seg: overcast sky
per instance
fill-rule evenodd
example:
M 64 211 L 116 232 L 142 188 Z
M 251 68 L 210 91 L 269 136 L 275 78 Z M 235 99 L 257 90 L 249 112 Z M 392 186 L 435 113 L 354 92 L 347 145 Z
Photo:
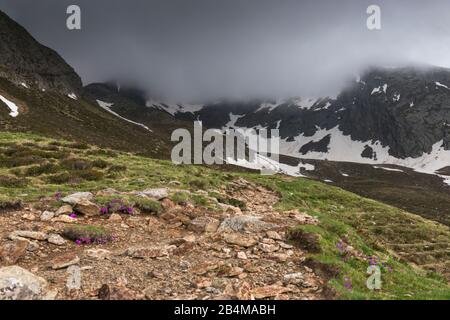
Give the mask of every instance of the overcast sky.
M 305 96 L 319 96 L 336 93 L 348 75 L 356 73 L 366 65 L 398 66 L 406 63 L 417 62 L 450 67 L 450 1 L 445 0 L 265 0 L 20 0 L 0 0 L 0 8 L 29 30 L 36 39 L 59 52 L 79 73 L 85 84 L 117 78 L 135 82 L 151 94 L 179 101 L 230 98 Z M 78 4 L 82 11 L 82 31 L 68 31 L 66 27 L 66 9 L 69 4 Z M 371 4 L 378 4 L 382 11 L 382 31 L 369 31 L 366 26 L 366 9 Z

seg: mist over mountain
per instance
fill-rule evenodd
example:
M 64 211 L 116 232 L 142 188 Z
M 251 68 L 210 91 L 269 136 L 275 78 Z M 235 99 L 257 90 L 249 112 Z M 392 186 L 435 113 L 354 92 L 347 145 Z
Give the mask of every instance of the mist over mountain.
M 450 25 L 443 23 L 450 20 L 450 2 L 441 0 L 424 1 L 376 1 L 381 8 L 382 30 L 370 32 L 366 26 L 366 9 L 373 1 L 364 0 L 322 1 L 267 0 L 233 1 L 198 0 L 189 2 L 177 0 L 88 1 L 82 0 L 77 2 L 82 11 L 82 31 L 68 31 L 65 25 L 66 7 L 72 3 L 66 0 L 20 1 L 1 0 L 0 5 L 9 15 L 27 28 L 40 41 L 58 51 L 76 70 L 85 84 L 113 79 L 134 83 L 146 90 L 148 95 L 179 102 L 211 100 L 225 98 L 284 98 L 292 96 L 332 96 L 339 92 L 346 83 L 368 65 L 387 66 L 401 66 L 405 64 L 420 63 L 450 67 L 450 48 L 447 41 Z

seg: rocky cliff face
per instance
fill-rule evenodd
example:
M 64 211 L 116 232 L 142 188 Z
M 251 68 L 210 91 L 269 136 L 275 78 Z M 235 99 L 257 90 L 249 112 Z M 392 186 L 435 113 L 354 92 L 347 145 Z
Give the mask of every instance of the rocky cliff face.
M 12 82 L 26 86 L 35 87 L 39 89 L 52 90 L 67 94 L 74 93 L 78 93 L 82 87 L 82 83 L 80 78 L 75 72 L 56 52 L 40 44 L 22 27 L 1 11 L 0 12 L 0 77 L 6 78 Z
M 304 99 L 298 98 L 279 101 L 223 102 L 204 106 L 198 110 L 189 112 L 181 108 L 174 113 L 173 108 L 167 111 L 179 118 L 188 119 L 201 119 L 205 126 L 217 128 L 228 127 L 279 129 L 282 140 L 281 153 L 306 158 L 369 163 L 391 163 L 415 168 L 421 171 L 433 172 L 450 164 L 450 70 L 439 68 L 413 68 L 379 68 L 370 70 L 352 83 L 335 98 Z M 164 109 L 164 104 L 153 106 Z

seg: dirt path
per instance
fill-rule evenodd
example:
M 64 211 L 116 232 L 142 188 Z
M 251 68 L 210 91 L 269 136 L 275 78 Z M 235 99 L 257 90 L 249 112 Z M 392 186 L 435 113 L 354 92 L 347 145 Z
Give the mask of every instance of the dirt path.
M 324 299 L 326 291 L 323 280 L 304 264 L 305 252 L 287 243 L 286 239 L 286 229 L 305 218 L 295 212 L 281 213 L 274 211 L 272 207 L 278 200 L 277 194 L 243 180 L 239 180 L 223 193 L 246 203 L 247 210 L 241 212 L 237 207 L 223 206 L 223 210 L 218 212 L 190 205 L 178 206 L 167 199 L 163 201 L 165 209 L 160 216 L 138 215 L 122 215 L 113 221 L 104 216 L 78 217 L 76 223 L 100 226 L 112 231 L 117 240 L 104 245 L 78 245 L 70 241 L 58 246 L 44 241 L 30 240 L 35 245 L 20 254 L 16 264 L 47 280 L 49 288 L 57 291 L 56 299 L 265 299 Z M 25 210 L 0 213 L 0 245 L 4 248 L 21 242 L 8 240 L 11 233 L 18 230 L 38 231 L 47 234 L 61 234 L 67 223 L 39 220 L 40 211 L 30 206 Z M 81 275 L 81 286 L 77 285 L 78 271 Z M 64 267 L 54 269 L 58 264 Z

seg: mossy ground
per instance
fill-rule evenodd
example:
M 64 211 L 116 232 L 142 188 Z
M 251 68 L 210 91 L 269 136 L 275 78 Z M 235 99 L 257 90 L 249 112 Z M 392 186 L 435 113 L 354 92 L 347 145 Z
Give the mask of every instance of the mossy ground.
M 28 134 L 1 132 L 0 137 L 0 182 L 0 206 L 16 200 L 31 201 L 60 192 L 64 194 L 76 191 L 96 191 L 111 187 L 120 191 L 142 190 L 146 188 L 165 187 L 171 184 L 180 189 L 197 190 L 201 189 L 215 196 L 214 190 L 224 187 L 230 182 L 239 177 L 254 181 L 279 193 L 282 197 L 276 208 L 282 211 L 296 209 L 318 217 L 321 222 L 316 226 L 298 226 L 305 231 L 319 234 L 321 252 L 309 254 L 311 259 L 338 268 L 340 274 L 329 281 L 343 299 L 450 299 L 450 288 L 444 276 L 424 269 L 435 265 L 447 271 L 449 262 L 450 230 L 445 226 L 381 203 L 358 196 L 340 189 L 306 179 L 298 179 L 282 176 L 262 176 L 251 173 L 222 171 L 200 166 L 176 166 L 168 161 L 158 160 L 91 146 L 45 138 Z M 369 261 L 353 258 L 343 259 L 336 245 L 342 238 L 346 238 L 355 249 L 367 256 L 376 256 L 390 268 L 382 268 L 382 291 L 372 291 L 365 286 Z M 208 205 L 207 197 L 185 195 L 181 193 L 174 196 L 174 201 L 191 201 Z M 344 285 L 347 280 L 351 280 L 351 289 Z M 153 208 L 154 204 L 140 204 Z M 126 199 L 133 202 L 137 199 Z

